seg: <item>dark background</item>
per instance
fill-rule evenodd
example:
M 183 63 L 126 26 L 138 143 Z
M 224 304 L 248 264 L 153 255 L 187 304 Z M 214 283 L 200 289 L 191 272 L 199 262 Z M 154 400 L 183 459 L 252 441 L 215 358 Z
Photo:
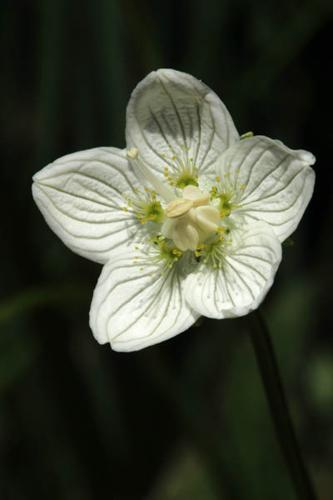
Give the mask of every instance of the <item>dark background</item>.
M 206 321 L 170 341 L 133 354 L 112 353 L 108 345 L 98 346 L 88 327 L 89 303 L 101 267 L 72 254 L 48 228 L 31 198 L 31 176 L 49 162 L 66 153 L 103 145 L 124 146 L 125 108 L 132 88 L 153 68 L 170 67 L 188 72 L 203 80 L 222 97 L 241 134 L 249 130 L 281 140 L 291 147 L 307 149 L 317 155 L 315 194 L 290 246 L 284 247 L 284 257 L 274 285 L 262 308 L 270 327 L 299 440 L 321 500 L 333 499 L 333 471 L 332 228 L 332 78 L 332 17 L 331 2 L 323 0 L 168 1 L 72 0 L 0 1 L 1 62 L 1 129 L 2 141 L 0 189 L 1 206 L 0 243 L 0 499 L 5 500 L 95 500 L 101 498 L 163 500 L 295 500 L 294 492 L 275 437 L 249 337 L 248 320 Z

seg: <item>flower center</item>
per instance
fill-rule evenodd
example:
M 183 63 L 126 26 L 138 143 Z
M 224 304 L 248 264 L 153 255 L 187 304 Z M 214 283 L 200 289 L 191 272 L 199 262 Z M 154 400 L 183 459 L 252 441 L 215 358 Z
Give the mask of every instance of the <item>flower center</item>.
M 153 173 L 140 158 L 138 149 L 132 148 L 127 151 L 127 157 L 143 182 L 147 181 L 150 187 L 145 187 L 143 191 L 136 189 L 127 199 L 127 207 L 123 207 L 125 211 L 131 211 L 142 224 L 147 224 L 147 232 L 153 236 L 153 242 L 159 251 L 162 258 L 169 263 L 174 263 L 188 250 L 193 251 L 197 259 L 202 259 L 215 266 L 217 258 L 225 245 L 225 239 L 228 224 L 222 223 L 223 219 L 229 216 L 235 207 L 233 191 L 226 177 L 222 183 L 220 178 L 216 177 L 216 183 L 209 192 L 202 191 L 198 186 L 197 171 L 190 160 L 190 163 L 179 162 L 178 169 L 175 173 L 176 177 L 168 179 L 169 186 Z M 189 174 L 185 185 L 181 185 L 177 182 L 184 173 Z
M 191 250 L 195 251 L 199 245 L 205 241 L 211 234 L 219 232 L 220 213 L 218 209 L 209 204 L 209 193 L 202 192 L 197 186 L 189 185 L 183 189 L 183 198 L 177 198 L 171 201 L 165 209 L 166 219 L 162 227 L 162 234 L 167 238 L 171 239 L 181 251 Z

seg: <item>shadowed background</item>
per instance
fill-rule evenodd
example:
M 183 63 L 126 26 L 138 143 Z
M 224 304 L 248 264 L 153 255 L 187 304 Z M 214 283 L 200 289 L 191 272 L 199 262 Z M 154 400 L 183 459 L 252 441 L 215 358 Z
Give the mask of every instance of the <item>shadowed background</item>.
M 132 88 L 153 68 L 170 67 L 191 73 L 209 85 L 224 100 L 241 134 L 250 130 L 281 140 L 291 147 L 307 149 L 316 155 L 317 182 L 313 199 L 290 245 L 284 245 L 284 257 L 273 288 L 262 307 L 272 334 L 297 433 L 321 500 L 333 498 L 333 421 L 332 280 L 332 226 L 333 222 L 331 157 L 332 135 L 330 106 L 332 89 L 327 56 L 331 44 L 332 12 L 329 1 L 229 1 L 87 0 L 2 0 L 0 7 L 2 124 L 1 189 L 0 376 L 0 497 L 4 500 L 95 500 L 101 498 L 163 500 L 295 500 L 294 493 L 275 437 L 249 338 L 249 325 L 246 319 L 215 322 L 207 319 L 166 343 L 132 354 L 115 353 L 94 341 L 88 325 L 89 304 L 101 267 L 72 254 L 48 228 L 31 198 L 31 176 L 46 164 L 67 153 L 98 146 L 124 146 L 125 109 Z

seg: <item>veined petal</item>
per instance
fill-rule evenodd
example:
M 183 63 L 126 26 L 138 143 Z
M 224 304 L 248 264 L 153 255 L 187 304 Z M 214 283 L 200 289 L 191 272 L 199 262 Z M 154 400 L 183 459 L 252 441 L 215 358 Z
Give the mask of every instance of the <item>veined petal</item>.
M 105 147 L 82 151 L 65 156 L 48 165 L 34 176 L 33 193 L 34 198 L 46 221 L 51 228 L 62 240 L 73 251 L 93 261 L 104 263 L 109 259 L 111 254 L 121 246 L 126 245 L 131 234 L 141 226 L 131 214 L 124 211 L 126 203 L 123 197 L 124 192 L 128 192 L 137 186 L 138 182 L 129 165 L 126 157 L 126 153 L 118 149 Z
M 315 177 L 314 170 L 310 167 L 316 160 L 311 153 L 300 150 L 293 151 L 280 142 L 261 136 L 256 136 L 251 138 L 241 140 L 222 155 L 218 164 L 217 173 L 230 191 L 235 193 L 234 201 L 238 208 L 235 213 L 244 216 L 245 220 L 250 223 L 254 220 L 261 220 L 270 224 L 281 242 L 285 240 L 296 228 L 311 198 L 313 192 Z
M 226 247 L 219 268 L 214 268 L 202 262 L 197 269 L 186 278 L 185 285 L 185 296 L 190 306 L 199 313 L 205 316 L 219 319 L 244 315 L 257 308 L 264 298 L 272 283 L 281 258 L 281 245 L 271 228 L 265 223 L 257 222 L 240 229 L 232 229 L 230 242 Z
M 151 73 L 139 83 L 133 92 L 127 108 L 127 117 L 126 136 L 128 146 L 138 149 L 144 162 L 156 172 L 162 175 L 166 166 L 172 171 L 174 163 L 174 157 L 186 164 L 190 162 L 198 169 L 199 173 L 215 175 L 214 164 L 219 155 L 227 148 L 235 142 L 239 137 L 229 112 L 216 94 L 203 83 L 192 76 L 181 72 L 169 69 L 161 69 Z
M 182 282 L 177 269 L 177 265 L 170 267 L 163 266 L 163 260 L 148 257 L 138 250 L 126 250 L 123 254 L 109 261 L 104 267 L 95 289 L 90 312 L 90 325 L 96 339 L 101 343 L 110 342 L 113 349 L 119 351 L 134 351 L 160 342 L 176 335 L 187 329 L 194 323 L 198 316 L 187 304 L 182 294 Z

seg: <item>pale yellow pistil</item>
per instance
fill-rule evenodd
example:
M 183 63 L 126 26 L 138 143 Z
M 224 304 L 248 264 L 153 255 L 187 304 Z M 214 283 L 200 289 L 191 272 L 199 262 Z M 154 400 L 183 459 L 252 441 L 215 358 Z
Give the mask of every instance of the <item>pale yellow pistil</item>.
M 166 220 L 162 227 L 162 234 L 166 237 L 172 239 L 177 247 L 182 251 L 190 250 L 195 251 L 199 244 L 203 243 L 211 234 L 218 231 L 220 218 L 219 210 L 209 204 L 209 194 L 201 191 L 198 187 L 190 185 L 183 189 L 183 198 L 177 198 L 171 201 L 165 209 Z
M 165 209 L 165 215 L 170 218 L 177 218 L 182 216 L 189 212 L 193 207 L 193 201 L 182 198 L 176 198 L 176 199 L 170 202 Z

